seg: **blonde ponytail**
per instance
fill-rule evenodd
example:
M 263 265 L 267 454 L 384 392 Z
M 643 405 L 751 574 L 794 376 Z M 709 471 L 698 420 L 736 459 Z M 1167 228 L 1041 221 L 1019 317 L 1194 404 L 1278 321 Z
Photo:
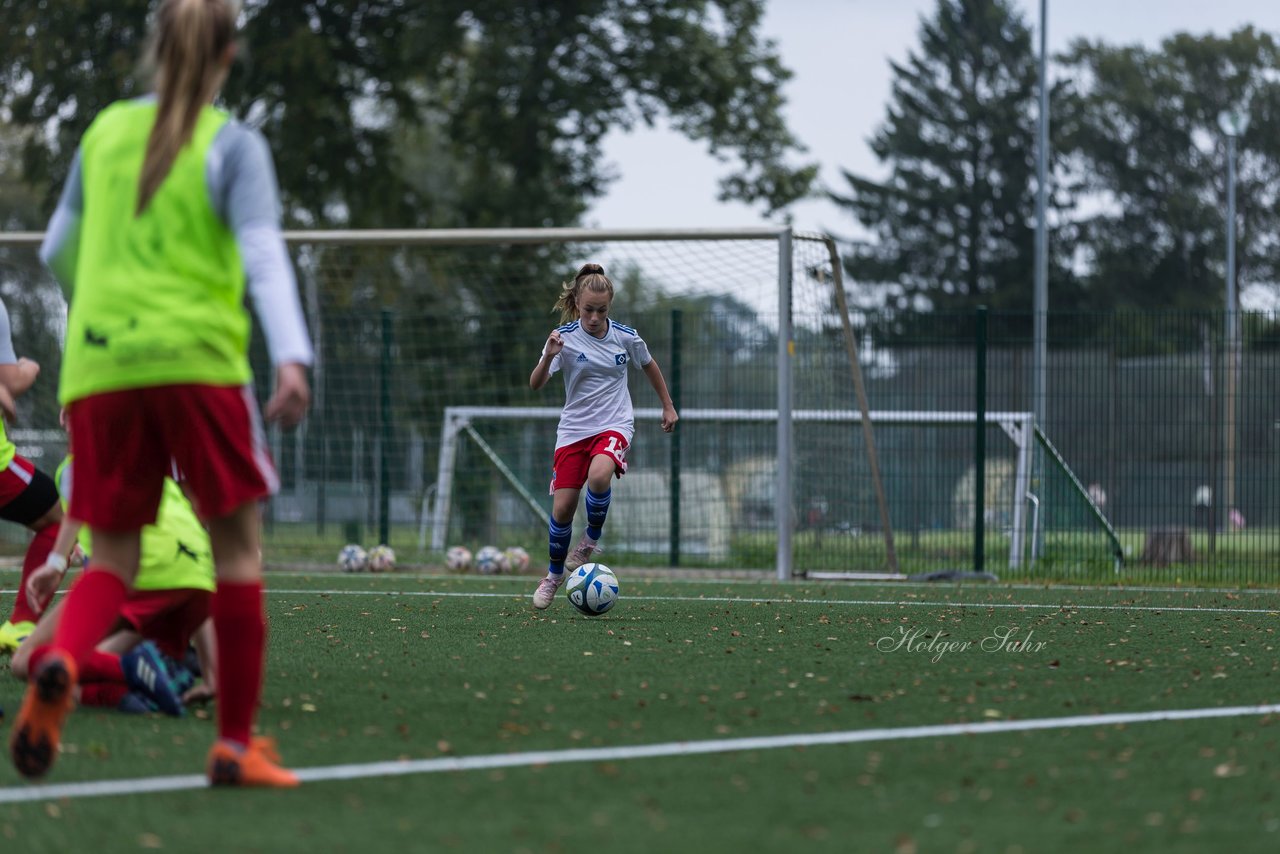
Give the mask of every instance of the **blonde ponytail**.
M 135 215 L 141 215 L 171 169 L 181 149 L 190 139 L 202 108 L 211 101 L 222 79 L 222 57 L 233 41 L 238 7 L 228 0 L 163 0 L 158 10 L 151 40 L 150 59 L 155 68 L 158 105 L 155 122 L 148 139 L 140 181 Z
M 559 311 L 562 323 L 577 319 L 580 315 L 576 299 L 582 291 L 589 291 L 600 293 L 608 293 L 611 300 L 614 294 L 614 288 L 611 281 L 606 275 L 602 266 L 595 263 L 588 263 L 583 265 L 574 279 L 563 284 L 561 293 L 553 308 L 553 312 Z

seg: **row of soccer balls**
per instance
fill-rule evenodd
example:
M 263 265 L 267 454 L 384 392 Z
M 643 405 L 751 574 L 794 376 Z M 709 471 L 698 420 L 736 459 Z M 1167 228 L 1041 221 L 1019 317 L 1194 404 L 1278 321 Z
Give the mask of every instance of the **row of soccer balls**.
M 530 564 L 530 556 L 523 547 L 513 546 L 505 550 L 489 545 L 481 548 L 474 556 L 465 546 L 455 546 L 449 549 L 446 555 L 446 567 L 452 571 L 465 572 L 473 568 L 481 574 L 495 574 L 507 572 L 520 573 L 526 571 Z M 396 565 L 395 551 L 383 543 L 367 551 L 358 544 L 347 544 L 339 552 L 337 563 L 344 572 L 393 572 Z
M 481 574 L 520 573 L 527 571 L 530 564 L 530 556 L 524 548 L 515 545 L 504 550 L 491 545 L 484 546 L 473 556 L 470 550 L 463 546 L 458 545 L 448 549 L 445 556 L 445 563 L 448 570 L 461 573 L 474 569 Z
M 395 570 L 396 562 L 395 551 L 385 544 L 378 545 L 367 551 L 358 544 L 347 544 L 340 551 L 337 562 L 340 569 L 346 572 L 390 572 Z

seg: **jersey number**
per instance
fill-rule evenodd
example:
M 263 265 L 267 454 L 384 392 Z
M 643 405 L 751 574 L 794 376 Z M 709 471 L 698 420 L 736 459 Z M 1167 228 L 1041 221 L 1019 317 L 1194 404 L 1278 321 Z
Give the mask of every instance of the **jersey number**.
M 617 436 L 609 436 L 604 451 L 613 456 L 620 462 L 625 461 L 626 450 L 626 446 L 620 446 Z

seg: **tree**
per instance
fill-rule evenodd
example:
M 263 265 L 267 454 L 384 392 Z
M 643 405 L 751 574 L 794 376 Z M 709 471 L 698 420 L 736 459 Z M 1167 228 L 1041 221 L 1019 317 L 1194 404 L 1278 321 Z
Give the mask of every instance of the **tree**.
M 1035 226 L 1034 172 L 1037 71 L 1028 27 L 1008 0 L 939 0 L 934 16 L 921 22 L 919 46 L 903 64 L 893 63 L 893 92 L 885 121 L 872 139 L 872 150 L 891 172 L 884 182 L 846 172 L 847 193 L 831 193 L 875 239 L 854 244 L 845 261 L 852 281 L 883 288 L 889 306 L 901 310 L 960 311 L 984 303 L 996 309 L 1027 312 L 1031 309 Z M 1056 308 L 1070 305 L 1069 283 L 1061 256 L 1068 251 L 1063 241 L 1055 241 L 1054 283 Z
M 1273 239 L 1280 226 L 1280 88 L 1273 76 L 1280 52 L 1273 37 L 1246 27 L 1226 37 L 1175 34 L 1154 51 L 1138 46 L 1115 47 L 1081 40 L 1061 58 L 1072 82 L 1063 100 L 1058 144 L 1069 158 L 1072 193 L 1085 201 L 1076 212 L 1086 266 L 1083 275 L 1090 306 L 1104 309 L 1221 311 L 1224 297 L 1226 181 L 1226 142 L 1217 121 L 1220 110 L 1246 104 L 1253 121 L 1238 144 L 1238 278 L 1242 290 L 1253 283 L 1275 283 L 1280 275 Z
M 609 183 L 600 143 L 608 132 L 667 116 L 677 129 L 725 157 L 736 155 L 739 167 L 722 181 L 723 196 L 758 203 L 773 213 L 807 191 L 815 169 L 787 162 L 801 149 L 781 119 L 782 87 L 789 76 L 773 44 L 758 35 L 764 0 L 566 0 L 554 3 L 501 0 L 418 3 L 314 0 L 248 0 L 244 8 L 243 58 L 224 90 L 226 104 L 265 132 L 274 149 L 291 222 L 311 226 L 565 225 L 574 223 Z M 144 90 L 133 70 L 145 31 L 145 0 L 92 0 L 47 4 L 0 1 L 0 115 L 18 126 L 39 128 L 24 150 L 24 175 L 44 196 L 41 214 L 48 214 L 79 137 L 95 113 L 114 98 Z M 431 198 L 416 171 L 414 129 L 424 127 L 458 184 L 447 189 L 448 208 Z

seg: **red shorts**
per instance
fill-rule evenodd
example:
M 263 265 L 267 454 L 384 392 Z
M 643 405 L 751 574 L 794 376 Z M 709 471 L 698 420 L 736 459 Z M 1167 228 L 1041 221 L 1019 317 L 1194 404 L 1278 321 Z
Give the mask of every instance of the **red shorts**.
M 182 473 L 198 514 L 204 518 L 220 518 L 243 504 L 275 493 L 279 482 L 267 449 L 255 399 L 249 386 L 219 386 L 182 384 L 101 393 L 72 402 L 67 408 L 75 478 L 67 514 L 95 528 L 112 531 L 136 530 L 155 521 L 164 478 L 176 467 Z
M 610 430 L 556 449 L 553 461 L 553 475 L 550 487 L 552 495 L 558 489 L 567 488 L 580 489 L 587 480 L 591 459 L 599 455 L 609 456 L 615 464 L 615 476 L 620 478 L 627 470 L 626 453 L 629 446 L 625 437 L 619 432 Z
M 212 593 L 204 589 L 180 589 L 145 591 L 132 591 L 120 609 L 120 619 L 129 625 L 146 639 L 152 640 L 162 652 L 179 662 L 183 659 L 193 634 L 211 613 Z
M 9 466 L 0 472 L 0 508 L 8 504 L 20 496 L 29 486 L 34 476 L 35 467 L 32 462 L 16 454 Z

